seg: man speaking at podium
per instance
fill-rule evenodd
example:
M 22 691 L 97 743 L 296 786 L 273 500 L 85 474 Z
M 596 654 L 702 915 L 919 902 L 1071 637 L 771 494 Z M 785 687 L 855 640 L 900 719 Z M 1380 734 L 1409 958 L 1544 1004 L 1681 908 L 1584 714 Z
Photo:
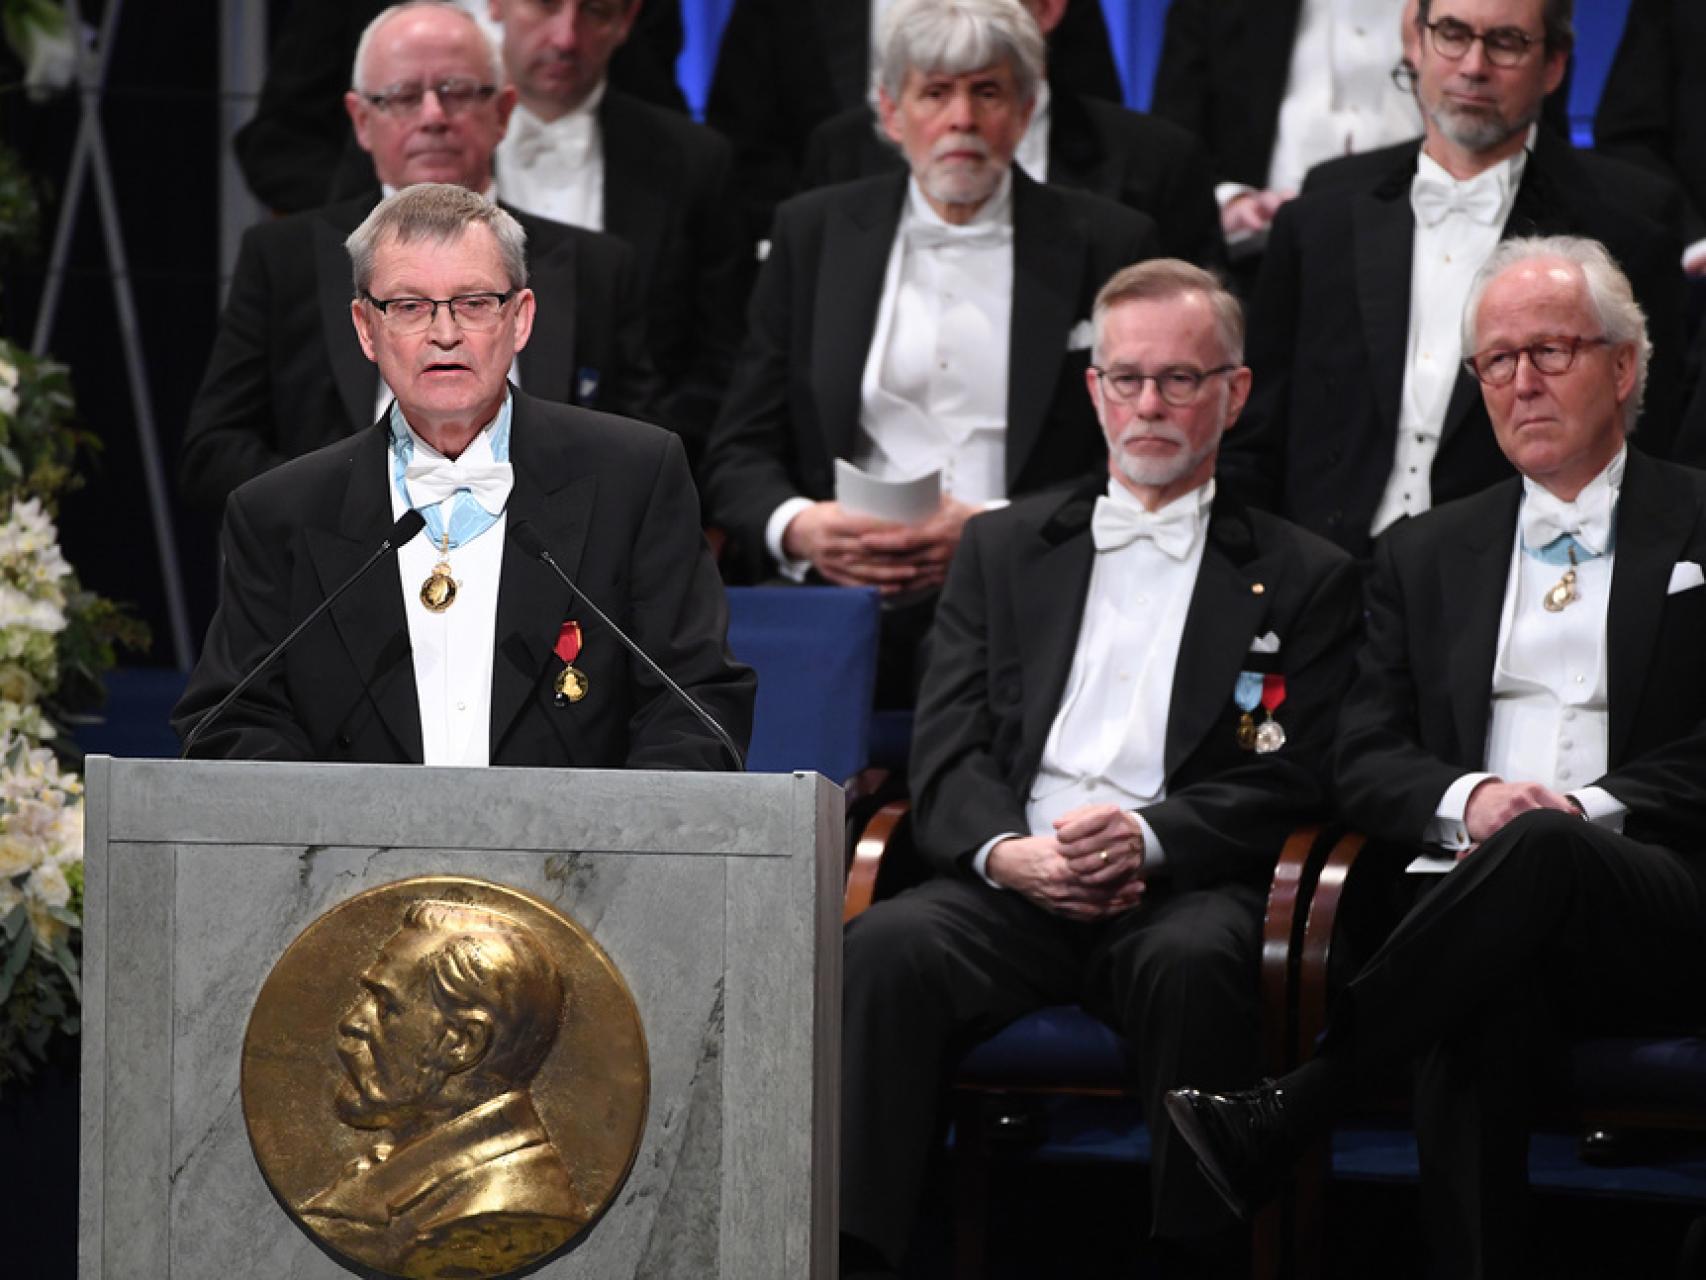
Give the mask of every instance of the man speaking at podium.
M 480 195 L 459 187 L 423 183 L 386 198 L 348 239 L 356 287 L 350 310 L 363 349 L 397 397 L 374 427 L 243 484 L 228 501 L 221 541 L 221 599 L 197 667 L 172 718 L 190 756 L 424 764 L 718 769 L 731 764 L 729 753 L 691 707 L 635 660 L 587 602 L 596 605 L 740 743 L 749 735 L 756 678 L 726 651 L 726 600 L 700 530 L 698 503 L 679 441 L 666 431 L 604 414 L 535 400 L 505 380 L 532 327 L 535 296 L 526 287 L 525 234 L 513 218 Z M 310 613 L 356 577 L 360 579 L 222 709 L 224 701 Z

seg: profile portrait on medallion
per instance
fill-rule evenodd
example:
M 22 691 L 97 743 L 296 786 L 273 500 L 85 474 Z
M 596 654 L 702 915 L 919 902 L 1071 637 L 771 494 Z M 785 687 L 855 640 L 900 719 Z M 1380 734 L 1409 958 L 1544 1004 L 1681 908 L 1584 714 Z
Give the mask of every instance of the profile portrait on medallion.
M 404 1277 L 502 1276 L 563 1248 L 594 1221 L 627 1174 L 643 1131 L 649 1076 L 638 1012 L 615 967 L 585 932 L 542 902 L 500 885 L 433 876 L 370 890 L 321 916 L 287 949 L 257 998 L 244 1048 L 243 1103 L 257 1160 L 273 1189 L 300 1224 L 332 1250 L 369 1267 Z M 305 1089 L 291 1068 L 328 1059 L 337 1069 L 316 1071 L 321 1089 Z

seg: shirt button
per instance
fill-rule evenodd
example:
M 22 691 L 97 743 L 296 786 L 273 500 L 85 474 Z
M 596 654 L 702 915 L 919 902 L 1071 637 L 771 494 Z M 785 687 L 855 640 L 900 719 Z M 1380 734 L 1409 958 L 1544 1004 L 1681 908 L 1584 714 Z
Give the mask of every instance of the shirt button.
M 1585 676 L 1581 674 L 1574 675 L 1574 682 L 1579 685 L 1585 683 Z
M 459 711 L 466 711 L 466 703 L 462 701 L 458 701 L 455 708 Z
M 1561 740 L 1560 744 L 1561 748 L 1568 750 L 1573 748 L 1574 745 L 1573 740 L 1567 739 Z
M 1567 722 L 1572 722 L 1575 718 L 1575 712 L 1572 710 L 1566 710 L 1563 715 L 1563 719 Z

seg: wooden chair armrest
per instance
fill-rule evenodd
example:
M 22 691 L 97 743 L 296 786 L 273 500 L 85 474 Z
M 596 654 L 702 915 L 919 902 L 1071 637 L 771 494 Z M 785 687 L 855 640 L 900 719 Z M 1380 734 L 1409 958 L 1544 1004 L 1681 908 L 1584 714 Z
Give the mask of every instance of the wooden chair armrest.
M 1291 1037 L 1294 1024 L 1293 978 L 1296 962 L 1296 947 L 1311 886 L 1311 859 L 1324 831 L 1319 824 L 1308 824 L 1298 828 L 1285 842 L 1275 866 L 1263 924 L 1260 978 L 1260 1000 L 1264 1053 L 1269 1069 L 1277 1073 L 1294 1066 L 1295 1050 Z
M 1325 1025 L 1328 1007 L 1328 964 L 1339 908 L 1351 870 L 1366 845 L 1367 836 L 1350 830 L 1336 841 L 1322 863 L 1309 898 L 1298 962 L 1297 985 L 1297 1044 L 1301 1058 L 1311 1056 L 1316 1041 Z
M 856 842 L 848 873 L 844 894 L 844 923 L 853 919 L 870 906 L 875 894 L 881 864 L 899 825 L 910 811 L 910 800 L 898 799 L 883 805 L 873 816 Z

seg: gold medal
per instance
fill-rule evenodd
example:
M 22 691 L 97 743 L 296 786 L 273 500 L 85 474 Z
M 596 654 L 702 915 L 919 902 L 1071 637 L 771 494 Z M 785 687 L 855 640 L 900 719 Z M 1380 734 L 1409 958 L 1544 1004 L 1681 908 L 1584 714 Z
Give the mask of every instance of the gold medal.
M 556 679 L 555 686 L 557 697 L 572 703 L 582 700 L 588 692 L 589 684 L 587 677 L 581 670 L 571 664 L 565 666 Z
M 1236 736 L 1238 746 L 1244 750 L 1249 751 L 1254 749 L 1257 735 L 1257 729 L 1252 715 L 1248 712 L 1243 712 L 1241 716 Z
M 457 594 L 458 584 L 451 574 L 451 567 L 448 561 L 449 535 L 448 529 L 443 536 L 442 559 L 433 568 L 428 578 L 422 584 L 418 595 L 422 604 L 429 612 L 442 613 L 453 604 Z
M 1573 545 L 1568 551 L 1570 566 L 1565 572 L 1559 582 L 1547 590 L 1542 599 L 1543 607 L 1546 611 L 1555 613 L 1560 612 L 1579 597 L 1576 588 L 1576 559 Z
M 1282 727 L 1277 720 L 1270 717 L 1255 729 L 1253 750 L 1258 754 L 1270 754 L 1279 750 L 1285 744 L 1286 736 Z

